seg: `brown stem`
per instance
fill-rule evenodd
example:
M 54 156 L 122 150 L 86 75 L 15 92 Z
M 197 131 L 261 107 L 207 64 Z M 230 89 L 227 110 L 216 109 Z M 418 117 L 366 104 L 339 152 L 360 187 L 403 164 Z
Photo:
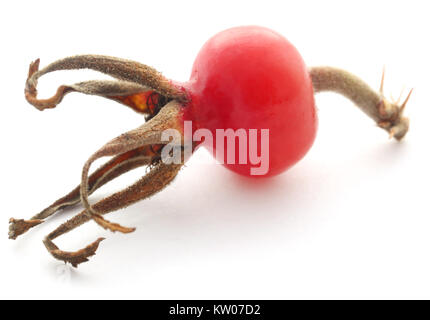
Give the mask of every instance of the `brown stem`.
M 403 116 L 403 112 L 407 102 L 412 92 L 412 89 L 404 102 L 400 105 L 396 102 L 388 101 L 383 94 L 383 86 L 384 76 L 382 79 L 380 93 L 374 90 L 361 79 L 347 71 L 341 69 L 330 67 L 314 67 L 309 70 L 315 92 L 332 91 L 341 94 L 353 102 L 365 113 L 376 122 L 378 126 L 389 132 L 390 136 L 400 140 L 405 136 L 409 128 L 409 119 Z

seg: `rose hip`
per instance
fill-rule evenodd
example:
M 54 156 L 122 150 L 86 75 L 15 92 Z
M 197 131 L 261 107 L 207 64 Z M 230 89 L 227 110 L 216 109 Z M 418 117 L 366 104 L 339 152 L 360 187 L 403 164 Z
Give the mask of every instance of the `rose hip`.
M 40 110 L 55 108 L 69 92 L 77 92 L 105 97 L 121 103 L 145 116 L 145 124 L 110 141 L 92 155 L 84 165 L 80 185 L 29 220 L 10 219 L 9 238 L 14 239 L 62 209 L 82 202 L 84 210 L 49 234 L 43 242 L 53 257 L 76 266 L 94 255 L 103 238 L 98 239 L 86 247 L 75 252 L 64 252 L 54 244 L 53 240 L 92 219 L 101 226 L 114 232 L 128 233 L 135 230 L 106 220 L 103 215 L 128 206 L 140 200 L 145 199 L 163 189 L 174 179 L 189 155 L 202 145 L 208 146 L 216 157 L 229 169 L 242 175 L 266 177 L 278 174 L 289 168 L 302 158 L 312 146 L 317 131 L 317 118 L 313 93 L 324 91 L 338 92 L 351 100 L 380 127 L 398 140 L 402 139 L 408 131 L 410 121 L 402 115 L 412 90 L 403 103 L 389 101 L 383 94 L 383 76 L 379 92 L 375 91 L 360 79 L 347 71 L 330 67 L 319 67 L 307 68 L 296 48 L 281 35 L 269 29 L 255 26 L 233 28 L 219 33 L 206 42 L 195 60 L 190 79 L 187 83 L 177 83 L 167 79 L 151 67 L 137 62 L 105 56 L 89 55 L 75 56 L 56 61 L 39 71 L 39 59 L 31 64 L 25 90 L 26 100 Z M 91 69 L 113 76 L 114 80 L 105 81 L 87 81 L 59 87 L 55 95 L 48 99 L 37 99 L 37 81 L 43 75 L 56 70 Z M 132 185 L 92 205 L 88 201 L 90 194 L 108 182 L 129 171 L 145 165 L 150 169 L 147 174 Z M 212 146 L 204 139 L 190 139 L 186 134 L 186 123 L 192 122 L 190 135 L 194 137 L 203 131 L 218 139 L 219 130 L 249 133 L 241 144 L 227 144 L 216 138 Z M 262 173 L 255 174 L 252 150 L 262 157 L 267 157 L 267 170 Z M 90 175 L 89 170 L 92 163 L 101 157 L 113 157 Z M 179 139 L 171 141 L 163 139 L 165 133 L 172 129 L 179 134 Z M 262 136 L 267 133 L 268 140 L 250 139 L 254 131 Z M 166 161 L 169 155 L 179 154 L 179 161 Z M 238 162 L 224 161 L 233 154 L 235 159 L 243 159 Z

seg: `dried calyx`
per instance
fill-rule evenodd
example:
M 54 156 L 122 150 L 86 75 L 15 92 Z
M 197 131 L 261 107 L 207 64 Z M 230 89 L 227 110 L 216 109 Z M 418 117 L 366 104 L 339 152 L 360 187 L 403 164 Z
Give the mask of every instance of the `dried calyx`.
M 29 220 L 10 219 L 9 238 L 15 239 L 63 208 L 82 202 L 85 210 L 52 232 L 45 238 L 44 243 L 50 253 L 56 258 L 75 266 L 85 261 L 94 254 L 102 238 L 98 239 L 84 249 L 74 252 L 66 252 L 59 249 L 52 241 L 59 236 L 92 219 L 101 226 L 112 231 L 127 233 L 135 230 L 103 219 L 103 214 L 123 208 L 148 197 L 161 190 L 172 181 L 183 164 L 165 164 L 160 161 L 162 146 L 167 143 L 160 138 L 164 130 L 174 128 L 182 133 L 182 106 L 186 101 L 185 92 L 175 86 L 158 72 L 152 68 L 136 62 L 105 56 L 84 55 L 66 58 L 55 62 L 39 71 L 39 59 L 31 64 L 25 90 L 26 100 L 40 110 L 54 108 L 60 103 L 65 95 L 71 92 L 78 92 L 91 95 L 97 95 L 117 101 L 144 115 L 148 121 L 143 125 L 112 140 L 97 151 L 86 163 L 83 170 L 81 185 Z M 37 81 L 44 74 L 59 70 L 83 69 L 87 68 L 102 72 L 118 80 L 88 81 L 59 87 L 55 95 L 48 99 L 37 99 Z M 93 205 L 89 203 L 88 198 L 90 194 L 108 182 L 129 171 L 142 166 L 148 166 L 149 171 L 145 176 L 129 187 L 110 196 Z M 100 157 L 114 157 L 89 176 L 90 165 Z

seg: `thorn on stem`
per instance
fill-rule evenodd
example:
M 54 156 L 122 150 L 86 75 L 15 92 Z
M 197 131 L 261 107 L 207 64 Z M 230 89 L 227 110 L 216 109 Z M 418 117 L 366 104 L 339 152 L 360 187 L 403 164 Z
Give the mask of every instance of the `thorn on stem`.
M 400 114 L 402 114 L 405 108 L 407 103 L 409 100 L 412 93 L 414 89 L 411 89 L 405 100 L 401 106 L 400 107 Z
M 395 103 L 397 106 L 400 102 L 400 101 L 405 89 L 405 86 L 403 86 L 399 96 Z M 394 102 L 394 99 L 393 100 Z
M 385 66 L 384 64 L 383 68 L 381 80 L 380 87 L 379 91 L 382 96 L 383 96 L 384 87 L 385 73 Z

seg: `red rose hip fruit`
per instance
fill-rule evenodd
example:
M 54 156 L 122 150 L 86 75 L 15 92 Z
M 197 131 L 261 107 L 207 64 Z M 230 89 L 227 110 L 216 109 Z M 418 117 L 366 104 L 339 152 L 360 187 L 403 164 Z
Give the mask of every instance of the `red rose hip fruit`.
M 401 141 L 409 130 L 409 119 L 402 114 L 413 90 L 411 90 L 403 102 L 388 100 L 383 93 L 384 73 L 379 91 L 375 91 L 360 78 L 345 70 L 326 66 L 307 69 L 297 50 L 282 36 L 266 28 L 250 26 L 226 30 L 212 37 L 202 48 L 195 61 L 189 83 L 179 84 L 166 78 L 153 68 L 138 62 L 100 55 L 80 55 L 57 60 L 39 71 L 39 60 L 34 61 L 30 66 L 25 88 L 25 98 L 39 110 L 55 108 L 69 92 L 77 92 L 105 97 L 124 104 L 145 117 L 145 124 L 116 137 L 97 150 L 86 162 L 82 170 L 81 185 L 28 220 L 11 218 L 9 224 L 9 239 L 15 239 L 63 208 L 82 202 L 84 210 L 45 237 L 44 244 L 53 257 L 76 267 L 94 255 L 103 238 L 98 239 L 84 248 L 73 252 L 61 251 L 53 240 L 90 220 L 113 232 L 129 233 L 135 230 L 106 220 L 103 215 L 123 208 L 153 195 L 162 190 L 174 179 L 197 146 L 203 145 L 212 149 L 214 155 L 232 171 L 247 176 L 272 176 L 283 172 L 303 157 L 312 145 L 316 134 L 317 120 L 313 93 L 329 91 L 338 93 L 349 99 L 391 137 Z M 91 69 L 112 76 L 115 80 L 88 81 L 60 86 L 51 98 L 41 99 L 37 97 L 37 84 L 40 77 L 50 72 L 75 69 Z M 146 166 L 150 170 L 134 184 L 92 205 L 89 201 L 90 194 L 103 185 L 123 174 L 140 166 Z M 97 160 L 104 157 L 112 158 L 90 175 L 90 167 Z
M 283 172 L 302 158 L 310 148 L 316 135 L 317 121 L 312 83 L 304 62 L 296 48 L 281 35 L 269 29 L 255 26 L 247 26 L 229 29 L 219 33 L 206 42 L 195 60 L 189 82 L 185 86 L 191 98 L 185 118 L 193 121 L 195 129 L 206 128 L 210 130 L 214 138 L 213 154 L 229 169 L 242 175 L 265 176 L 272 176 Z M 238 138 L 233 148 L 227 143 L 221 144 L 215 139 L 217 129 L 245 129 L 247 134 L 247 148 L 239 148 Z M 257 175 L 250 170 L 259 166 L 250 160 L 250 152 L 252 148 L 249 129 L 257 129 L 257 154 L 267 158 L 266 169 L 262 168 Z M 260 134 L 264 129 L 268 129 L 269 145 L 265 146 Z M 232 150 L 235 154 L 235 163 L 227 163 L 227 156 Z M 245 163 L 239 164 L 240 156 L 246 159 Z

